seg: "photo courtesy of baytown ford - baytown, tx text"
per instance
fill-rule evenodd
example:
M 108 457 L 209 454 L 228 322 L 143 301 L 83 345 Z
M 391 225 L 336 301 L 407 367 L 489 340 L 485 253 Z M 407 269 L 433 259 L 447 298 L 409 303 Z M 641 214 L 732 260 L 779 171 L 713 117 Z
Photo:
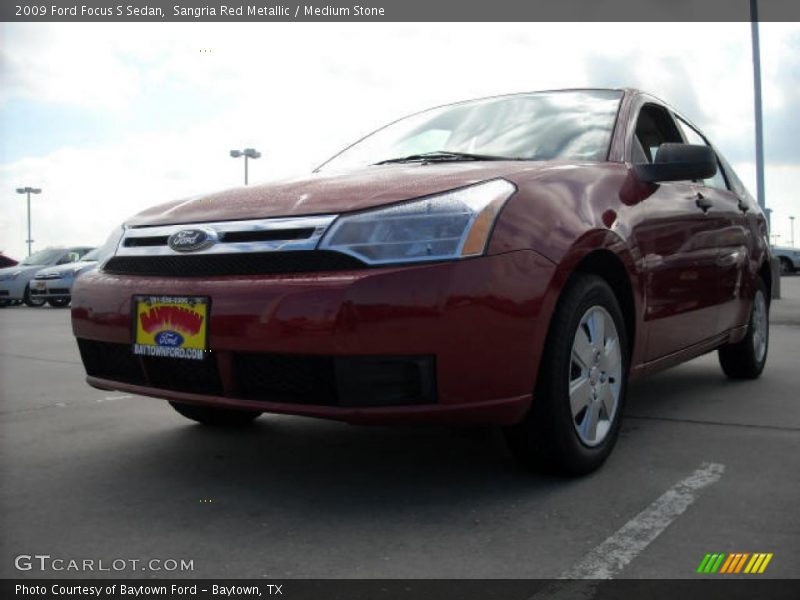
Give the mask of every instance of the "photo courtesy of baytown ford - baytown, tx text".
M 306 2 L 51 0 L 0 5 L 0 598 L 264 598 L 318 599 L 773 598 L 800 598 L 800 413 L 795 384 L 800 345 L 799 106 L 800 102 L 800 4 L 773 0 L 492 2 L 393 0 Z

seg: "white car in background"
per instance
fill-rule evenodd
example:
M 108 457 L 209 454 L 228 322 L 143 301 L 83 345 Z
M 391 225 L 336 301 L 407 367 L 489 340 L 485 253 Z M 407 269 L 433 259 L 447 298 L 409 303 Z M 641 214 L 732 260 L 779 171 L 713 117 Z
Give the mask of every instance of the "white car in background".
M 78 261 L 43 269 L 37 272 L 30 284 L 30 297 L 36 300 L 44 300 L 54 307 L 65 307 L 70 303 L 72 286 L 75 280 L 79 275 L 96 267 L 100 250 L 95 248 L 87 253 Z
M 772 252 L 775 257 L 779 258 L 780 264 L 781 274 L 786 274 L 800 271 L 800 249 L 792 247 L 788 247 L 772 246 Z
M 22 302 L 29 306 L 42 306 L 45 302 L 45 298 L 33 298 L 30 292 L 30 283 L 36 274 L 45 267 L 61 265 L 76 262 L 94 248 L 80 246 L 82 247 L 56 248 L 46 248 L 27 257 L 14 266 L 0 269 L 0 305 L 18 304 Z

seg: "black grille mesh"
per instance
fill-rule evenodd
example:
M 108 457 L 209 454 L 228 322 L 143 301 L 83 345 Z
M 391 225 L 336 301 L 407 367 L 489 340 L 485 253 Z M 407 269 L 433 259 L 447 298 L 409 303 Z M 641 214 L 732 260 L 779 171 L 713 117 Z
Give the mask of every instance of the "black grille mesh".
M 338 252 L 319 250 L 303 251 L 217 254 L 201 254 L 181 256 L 115 256 L 104 267 L 104 271 L 117 274 L 181 277 L 194 277 L 236 275 L 284 274 L 349 270 L 364 268 L 366 264 L 353 257 Z
M 145 385 L 144 375 L 137 358 L 132 355 L 132 351 L 129 345 L 77 339 L 82 360 L 88 375 L 138 385 Z
M 121 382 L 170 390 L 219 395 L 224 392 L 216 364 L 216 357 L 211 353 L 203 361 L 191 360 L 179 360 L 161 357 L 140 357 L 134 355 L 130 345 L 94 341 L 79 339 L 78 344 L 82 359 L 88 375 Z
M 247 398 L 256 399 L 265 398 L 286 399 L 290 402 L 321 405 L 337 405 L 337 393 L 333 359 L 329 357 L 301 356 L 241 353 L 234 356 L 234 367 L 239 388 L 238 395 Z
M 142 357 L 134 355 L 130 345 L 78 339 L 79 349 L 88 375 L 104 379 L 159 389 L 220 396 L 227 395 L 243 399 L 323 406 L 393 406 L 436 403 L 435 369 L 432 356 L 360 357 L 309 356 L 259 353 L 232 353 L 233 365 L 232 389 L 227 394 L 219 374 L 217 357 L 212 351 L 202 361 L 161 357 Z

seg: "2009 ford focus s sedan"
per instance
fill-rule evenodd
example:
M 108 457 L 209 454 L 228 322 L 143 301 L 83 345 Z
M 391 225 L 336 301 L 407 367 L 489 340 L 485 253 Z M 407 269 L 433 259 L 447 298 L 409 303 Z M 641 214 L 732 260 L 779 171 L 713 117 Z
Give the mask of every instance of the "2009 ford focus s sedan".
M 91 386 L 165 398 L 182 416 L 211 425 L 240 425 L 265 412 L 314 416 L 367 424 L 436 422 L 503 425 L 512 453 L 528 468 L 580 474 L 601 466 L 617 439 L 628 380 L 717 349 L 723 371 L 732 378 L 759 377 L 766 361 L 771 280 L 765 218 L 728 163 L 694 124 L 660 100 L 635 90 L 570 90 L 501 96 L 440 107 L 396 121 L 344 150 L 308 177 L 223 192 L 151 208 L 130 219 L 109 237 L 99 268 L 80 277 L 73 291 L 72 324 Z

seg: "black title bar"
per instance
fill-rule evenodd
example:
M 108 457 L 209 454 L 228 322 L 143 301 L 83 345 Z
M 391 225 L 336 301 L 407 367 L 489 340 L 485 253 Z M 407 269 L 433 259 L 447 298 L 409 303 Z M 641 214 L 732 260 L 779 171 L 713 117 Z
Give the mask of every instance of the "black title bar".
M 645 598 L 649 600 L 683 600 L 723 598 L 727 600 L 750 600 L 757 598 L 776 600 L 796 600 L 800 595 L 800 579 L 784 580 L 742 576 L 704 578 L 699 575 L 696 579 L 666 580 L 465 580 L 360 579 L 282 580 L 256 579 L 252 580 L 84 579 L 5 579 L 0 582 L 0 596 L 6 600 L 28 598 L 71 600 L 91 598 L 106 600 L 119 598 L 145 600 L 155 598 L 207 600 L 229 598 L 245 599 L 256 598 L 275 600 L 550 600 L 557 598 L 590 598 L 594 600 L 621 600 Z
M 325 0 L 313 2 L 249 0 L 210 1 L 196 0 L 3 0 L 0 4 L 0 21 L 12 22 L 272 22 L 311 21 L 368 22 L 470 22 L 639 21 L 695 21 L 720 22 L 751 21 L 751 0 L 488 0 L 484 2 L 469 0 Z M 757 0 L 759 21 L 800 21 L 800 3 L 796 0 Z

